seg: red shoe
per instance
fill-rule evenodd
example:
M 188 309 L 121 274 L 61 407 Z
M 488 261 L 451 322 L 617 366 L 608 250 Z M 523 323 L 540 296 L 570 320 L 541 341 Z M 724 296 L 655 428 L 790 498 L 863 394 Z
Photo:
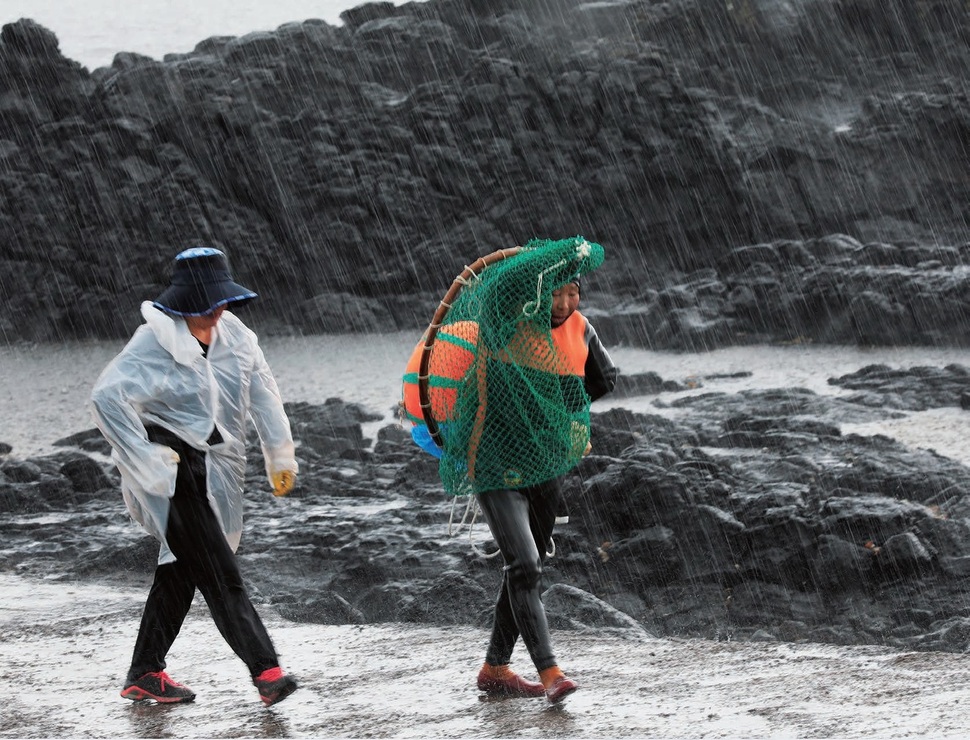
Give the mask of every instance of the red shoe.
M 291 694 L 298 688 L 298 684 L 291 676 L 284 674 L 281 668 L 275 667 L 264 671 L 252 681 L 259 691 L 260 698 L 266 706 L 270 706 L 284 699 Z
M 559 676 L 544 692 L 549 702 L 555 704 L 560 702 L 579 688 L 578 684 L 571 679 L 565 676 Z
M 122 697 L 135 701 L 140 701 L 150 699 L 160 703 L 181 703 L 193 701 L 196 695 L 191 689 L 172 680 L 164 671 L 145 673 L 136 680 L 127 684 L 120 693 Z
M 483 667 L 477 678 L 477 685 L 480 690 L 490 695 L 519 698 L 533 698 L 545 695 L 545 690 L 542 683 L 527 681 L 507 668 L 507 675 L 496 677 L 487 673 L 486 668 Z

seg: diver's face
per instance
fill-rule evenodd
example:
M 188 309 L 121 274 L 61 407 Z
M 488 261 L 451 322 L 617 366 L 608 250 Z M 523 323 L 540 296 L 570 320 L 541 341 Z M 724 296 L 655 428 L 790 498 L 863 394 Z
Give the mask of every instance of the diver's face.
M 193 334 L 197 331 L 209 331 L 216 326 L 225 310 L 225 305 L 222 305 L 210 312 L 200 316 L 185 316 L 186 323 Z
M 552 292 L 553 303 L 552 310 L 551 323 L 552 329 L 560 326 L 577 310 L 580 300 L 580 287 L 574 283 L 569 283 Z

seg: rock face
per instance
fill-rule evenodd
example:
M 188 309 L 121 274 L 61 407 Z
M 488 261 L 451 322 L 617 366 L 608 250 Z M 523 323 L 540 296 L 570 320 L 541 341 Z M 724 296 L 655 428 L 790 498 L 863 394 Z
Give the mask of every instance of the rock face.
M 606 340 L 663 349 L 705 350 L 728 344 L 813 341 L 849 345 L 970 345 L 970 328 L 964 296 L 970 284 L 970 244 L 954 247 L 896 246 L 883 243 L 864 244 L 844 234 L 834 234 L 816 239 L 776 241 L 727 249 L 715 266 L 687 273 L 673 270 L 645 284 L 632 298 L 617 298 L 610 308 L 587 311 Z M 594 294 L 592 300 L 604 307 L 604 300 Z
M 796 388 L 725 393 L 707 389 L 680 398 L 675 419 L 617 409 L 593 415 L 593 452 L 564 481 L 564 511 L 570 519 L 554 533 L 555 553 L 544 570 L 550 623 L 565 629 L 619 630 L 665 636 L 871 644 L 961 652 L 967 651 L 967 576 L 970 572 L 970 469 L 934 452 L 910 449 L 885 437 L 842 434 L 841 424 L 896 418 L 902 411 L 960 406 L 970 387 L 970 370 L 953 365 L 898 371 L 874 365 L 830 381 L 852 392 L 835 398 Z M 268 491 L 257 446 L 250 450 L 246 528 L 241 549 L 242 568 L 256 597 L 292 620 L 336 624 L 403 622 L 487 626 L 501 576 L 501 562 L 480 557 L 496 549 L 482 520 L 449 536 L 449 515 L 460 520 L 465 502 L 454 512 L 439 483 L 435 461 L 417 448 L 401 426 L 384 426 L 375 442 L 363 437 L 361 422 L 375 418 L 368 410 L 335 399 L 319 406 L 289 405 L 301 468 L 298 488 L 286 499 L 275 499 Z M 30 577 L 149 582 L 158 545 L 126 518 L 115 470 L 104 463 L 104 444 L 93 431 L 63 440 L 59 454 L 31 460 L 0 457 L 0 570 Z
M 921 316 L 906 317 L 903 293 L 929 269 L 965 264 L 969 202 L 968 14 L 955 0 L 700 1 L 434 0 L 413 4 L 370 3 L 344 13 L 342 27 L 311 20 L 241 37 L 205 39 L 192 52 L 156 60 L 121 52 L 110 67 L 90 71 L 61 56 L 55 36 L 29 19 L 7 25 L 0 32 L 0 334 L 3 341 L 127 335 L 138 321 L 136 306 L 163 288 L 172 256 L 183 247 L 204 243 L 225 248 L 240 280 L 258 288 L 263 330 L 310 332 L 418 326 L 461 267 L 479 255 L 533 238 L 582 234 L 607 246 L 608 260 L 594 278 L 606 306 L 637 302 L 646 286 L 661 293 L 676 275 L 716 270 L 699 307 L 671 304 L 663 331 L 632 332 L 636 342 L 681 347 L 685 332 L 704 344 L 737 341 L 739 332 L 780 333 L 818 321 L 820 338 L 922 342 L 933 333 Z M 835 234 L 845 234 L 859 248 L 819 254 L 810 247 Z M 787 306 L 762 301 L 792 281 L 807 281 Z M 758 268 L 721 296 L 717 282 L 741 272 L 739 261 Z M 832 329 L 831 313 L 858 316 L 863 328 Z M 902 264 L 912 273 L 875 278 L 864 272 Z

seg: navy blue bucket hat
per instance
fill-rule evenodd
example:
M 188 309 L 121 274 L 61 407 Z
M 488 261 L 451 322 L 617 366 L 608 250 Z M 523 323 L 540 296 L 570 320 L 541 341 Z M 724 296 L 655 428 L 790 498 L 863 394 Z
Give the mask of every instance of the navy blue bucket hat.
M 210 313 L 219 307 L 231 304 L 240 305 L 257 297 L 256 293 L 234 282 L 229 269 L 228 259 L 222 251 L 207 247 L 198 247 L 183 251 L 176 256 L 170 286 L 154 300 L 154 306 L 168 313 L 183 316 L 200 316 Z

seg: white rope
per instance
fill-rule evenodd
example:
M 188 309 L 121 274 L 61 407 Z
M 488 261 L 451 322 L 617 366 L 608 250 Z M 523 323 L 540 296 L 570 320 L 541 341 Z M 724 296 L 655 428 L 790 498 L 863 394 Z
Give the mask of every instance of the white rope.
M 530 318 L 536 314 L 539 308 L 541 301 L 541 294 L 543 281 L 546 274 L 553 271 L 566 264 L 567 260 L 563 259 L 554 265 L 540 272 L 537 279 L 536 297 L 535 301 L 530 301 L 525 304 L 522 309 L 522 313 L 525 317 Z
M 537 313 L 541 300 L 541 295 L 543 279 L 546 274 L 553 271 L 566 264 L 569 260 L 563 259 L 554 265 L 540 272 L 537 280 L 536 297 L 535 301 L 529 301 L 523 306 L 522 313 L 525 317 L 530 318 Z M 591 246 L 585 239 L 575 246 L 575 258 L 584 258 L 589 256 L 591 252 Z
M 448 537 L 456 537 L 467 522 L 469 535 L 469 544 L 475 554 L 485 559 L 491 559 L 501 554 L 499 549 L 491 553 L 486 553 L 479 549 L 474 542 L 472 536 L 473 526 L 481 509 L 475 496 L 469 495 L 461 520 L 458 524 L 454 526 L 454 515 L 459 496 L 453 497 L 448 524 Z M 556 553 L 556 545 L 554 540 L 550 535 L 549 542 L 550 549 L 546 553 L 546 558 L 553 558 Z M 469 512 L 472 517 L 469 519 Z
M 472 537 L 473 527 L 480 509 L 475 495 L 469 495 L 464 512 L 460 521 L 457 526 L 453 526 L 455 510 L 459 496 L 453 498 L 451 510 L 449 517 L 448 533 L 450 537 L 456 536 L 460 533 L 461 529 L 467 521 L 470 547 L 477 555 L 485 559 L 490 559 L 500 555 L 500 549 L 490 553 L 486 553 L 479 549 L 474 542 Z

